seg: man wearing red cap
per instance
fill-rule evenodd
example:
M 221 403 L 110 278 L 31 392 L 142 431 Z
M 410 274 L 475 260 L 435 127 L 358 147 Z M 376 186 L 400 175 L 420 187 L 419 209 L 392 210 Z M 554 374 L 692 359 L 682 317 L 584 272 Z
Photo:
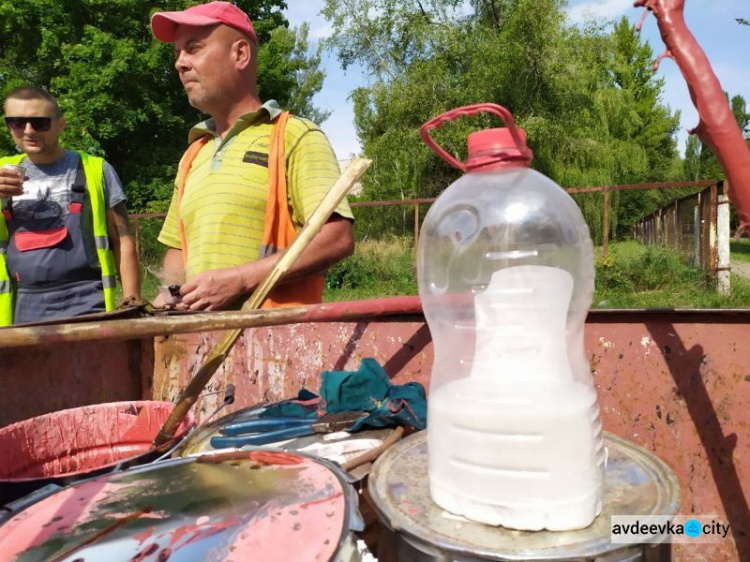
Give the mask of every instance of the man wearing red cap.
M 181 160 L 170 209 L 158 239 L 168 247 L 164 262 L 165 277 L 186 277 L 180 289 L 181 309 L 214 310 L 228 307 L 251 292 L 279 259 L 278 250 L 287 246 L 339 176 L 338 162 L 326 137 L 315 124 L 282 111 L 274 100 L 261 103 L 256 86 L 257 36 L 248 15 L 229 2 L 212 2 L 177 12 L 159 12 L 152 15 L 151 26 L 156 39 L 175 44 L 176 67 L 191 105 L 211 116 L 191 129 L 189 137 L 190 147 Z M 268 299 L 272 306 L 321 302 L 324 271 L 353 252 L 352 212 L 344 200 Z M 157 298 L 155 306 L 167 304 L 167 299 Z

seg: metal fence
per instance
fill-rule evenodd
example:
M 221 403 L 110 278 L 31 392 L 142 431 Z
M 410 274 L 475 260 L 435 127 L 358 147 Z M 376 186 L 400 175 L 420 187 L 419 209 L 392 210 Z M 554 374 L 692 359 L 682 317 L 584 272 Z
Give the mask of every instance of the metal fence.
M 579 203 L 595 242 L 596 257 L 608 263 L 616 262 L 625 267 L 638 267 L 632 265 L 647 246 L 669 247 L 680 253 L 684 260 L 704 272 L 708 280 L 724 269 L 717 260 L 717 236 L 716 223 L 719 187 L 716 181 L 655 183 L 566 189 Z M 434 198 L 355 202 L 351 203 L 355 218 L 355 239 L 357 243 L 394 236 L 402 240 L 416 252 L 422 222 Z M 680 198 L 654 211 L 635 224 L 619 224 L 617 208 L 622 204 L 622 193 L 647 190 L 672 190 L 676 189 L 701 190 L 697 193 Z M 135 232 L 136 244 L 141 262 L 147 268 L 159 268 L 164 250 L 156 241 L 165 213 L 138 213 L 130 216 Z
M 376 236 L 380 237 L 387 235 L 412 237 L 415 250 L 418 243 L 419 231 L 423 217 L 434 198 L 382 201 L 350 202 L 355 218 L 355 239 L 360 242 Z M 155 242 L 167 213 L 134 213 L 129 215 L 134 234 L 137 251 L 142 263 L 152 264 L 159 260 L 165 251 Z
M 717 204 L 718 183 L 715 179 L 689 182 L 670 182 L 579 188 L 571 188 L 566 190 L 570 195 L 600 194 L 602 201 L 596 204 L 596 216 L 583 210 L 592 233 L 600 233 L 602 257 L 608 258 L 610 242 L 623 238 L 622 234 L 613 237 L 611 219 L 611 195 L 616 192 L 639 190 L 667 190 L 685 188 L 705 188 L 699 193 L 679 199 L 643 218 L 624 238 L 637 240 L 643 244 L 653 244 L 669 246 L 693 257 L 699 255 L 700 261 L 695 264 L 708 269 L 715 267 L 715 246 L 711 250 L 710 239 L 711 228 L 715 229 Z M 350 203 L 357 220 L 357 240 L 370 238 L 374 229 L 378 235 L 389 234 L 413 237 L 414 247 L 418 244 L 421 221 L 435 198 L 409 199 L 356 202 Z M 166 213 L 136 213 L 129 216 L 134 227 L 136 245 L 141 256 L 141 247 L 149 244 L 143 237 L 154 235 L 154 225 L 160 228 Z M 696 230 L 696 225 L 700 225 L 700 230 Z
M 715 182 L 699 193 L 681 198 L 645 217 L 632 228 L 633 238 L 645 245 L 655 245 L 669 247 L 679 252 L 685 260 L 691 262 L 694 266 L 708 272 L 713 278 L 718 270 L 717 231 L 718 187 Z

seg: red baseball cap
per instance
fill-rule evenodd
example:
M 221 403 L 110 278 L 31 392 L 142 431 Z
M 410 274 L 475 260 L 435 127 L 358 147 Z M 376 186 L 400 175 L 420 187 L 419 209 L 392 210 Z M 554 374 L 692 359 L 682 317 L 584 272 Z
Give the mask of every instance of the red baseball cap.
M 223 1 L 217 1 L 195 6 L 188 8 L 183 11 L 161 12 L 154 13 L 151 18 L 151 26 L 154 36 L 161 42 L 170 43 L 175 41 L 175 33 L 178 25 L 201 26 L 207 26 L 219 24 L 223 24 L 233 28 L 245 34 L 257 45 L 257 36 L 252 23 L 248 15 L 232 3 Z

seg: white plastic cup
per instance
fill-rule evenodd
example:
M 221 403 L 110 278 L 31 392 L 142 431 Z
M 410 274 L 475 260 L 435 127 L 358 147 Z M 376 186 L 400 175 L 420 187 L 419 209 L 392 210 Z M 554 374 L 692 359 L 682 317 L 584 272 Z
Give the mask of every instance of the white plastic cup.
M 6 169 L 13 170 L 23 178 L 25 177 L 25 167 L 21 165 L 17 164 L 6 164 L 2 166 L 2 169 Z
M 6 164 L 2 166 L 2 170 L 12 170 L 19 174 L 22 180 L 25 181 L 25 167 L 21 165 L 17 164 Z M 22 190 L 22 193 L 25 193 L 25 190 Z

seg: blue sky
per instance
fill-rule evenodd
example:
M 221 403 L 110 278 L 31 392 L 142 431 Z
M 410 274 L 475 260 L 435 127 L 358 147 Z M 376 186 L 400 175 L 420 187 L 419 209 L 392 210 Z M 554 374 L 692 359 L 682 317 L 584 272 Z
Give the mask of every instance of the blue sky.
M 738 25 L 734 18 L 750 19 L 750 0 L 685 0 L 685 18 L 688 26 L 705 52 L 723 88 L 731 95 L 742 95 L 750 106 L 750 31 L 750 27 Z M 331 117 L 321 125 L 331 141 L 338 157 L 342 159 L 359 152 L 360 146 L 354 130 L 352 105 L 348 98 L 353 89 L 367 83 L 367 78 L 357 69 L 342 70 L 335 57 L 328 53 L 324 58 L 324 68 L 327 76 L 322 90 L 314 100 L 319 108 L 332 111 Z M 681 129 L 678 141 L 679 150 L 683 153 L 687 129 L 697 125 L 697 114 L 690 100 L 686 85 L 674 61 L 665 58 L 660 64 L 658 75 L 665 79 L 663 101 L 671 107 L 681 111 Z M 570 0 L 568 12 L 572 22 L 581 22 L 588 18 L 603 21 L 616 20 L 624 15 L 633 23 L 638 21 L 643 10 L 632 7 L 632 0 Z M 287 18 L 292 26 L 297 26 L 304 22 L 309 22 L 311 40 L 316 41 L 330 34 L 330 26 L 319 13 L 324 0 L 288 0 Z M 649 42 L 656 56 L 664 49 L 654 17 L 650 15 L 646 20 L 641 33 L 644 39 Z

